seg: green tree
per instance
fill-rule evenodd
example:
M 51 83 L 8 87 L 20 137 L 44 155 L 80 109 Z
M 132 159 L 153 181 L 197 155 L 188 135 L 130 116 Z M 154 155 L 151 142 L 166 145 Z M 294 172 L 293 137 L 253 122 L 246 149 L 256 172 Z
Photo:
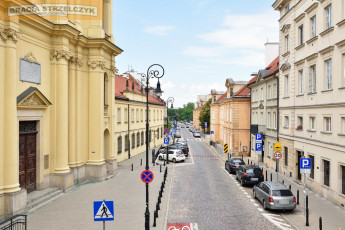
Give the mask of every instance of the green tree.
M 194 103 L 190 102 L 185 105 L 183 105 L 183 108 L 179 108 L 176 110 L 177 120 L 180 121 L 186 121 L 184 120 L 191 121 L 193 118 Z
M 210 105 L 212 101 L 212 99 L 209 99 L 207 102 L 201 109 L 199 117 L 200 124 L 203 130 L 204 129 L 205 131 L 205 123 L 206 121 L 209 128 L 211 126 L 210 121 Z

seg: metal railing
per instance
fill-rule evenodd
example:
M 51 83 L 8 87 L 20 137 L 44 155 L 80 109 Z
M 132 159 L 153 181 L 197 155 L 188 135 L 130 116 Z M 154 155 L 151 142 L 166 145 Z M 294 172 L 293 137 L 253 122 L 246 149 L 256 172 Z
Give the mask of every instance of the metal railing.
M 1 222 L 0 223 L 0 230 L 27 230 L 27 215 L 18 214 L 18 215 L 13 216 L 10 218 Z

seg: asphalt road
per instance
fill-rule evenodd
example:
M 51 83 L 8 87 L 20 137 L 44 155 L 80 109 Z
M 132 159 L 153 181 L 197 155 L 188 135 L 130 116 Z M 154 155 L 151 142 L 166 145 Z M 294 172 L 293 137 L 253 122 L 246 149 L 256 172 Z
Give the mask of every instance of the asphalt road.
M 201 138 L 195 139 L 187 129 L 182 129 L 182 138 L 187 139 L 189 146 L 192 159 L 189 159 L 184 163 L 175 164 L 173 172 L 173 180 L 171 189 L 167 223 L 197 223 L 197 230 L 205 230 L 254 229 L 258 230 L 263 229 L 268 229 L 272 230 L 279 229 L 293 229 L 282 220 L 278 219 L 279 215 L 272 214 L 265 211 L 252 198 L 251 188 L 242 188 L 224 169 L 224 162 L 218 158 Z M 281 222 L 282 227 L 276 224 Z

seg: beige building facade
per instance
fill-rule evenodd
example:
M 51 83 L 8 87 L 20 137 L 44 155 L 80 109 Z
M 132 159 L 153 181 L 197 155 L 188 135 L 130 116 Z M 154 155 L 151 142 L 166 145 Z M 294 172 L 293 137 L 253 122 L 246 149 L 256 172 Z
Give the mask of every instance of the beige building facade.
M 307 177 L 307 187 L 340 206 L 345 204 L 345 75 L 344 71 L 345 53 L 345 20 L 344 1 L 336 0 L 302 1 L 290 0 L 277 0 L 273 5 L 274 9 L 280 12 L 281 17 L 279 21 L 280 27 L 280 72 L 279 76 L 280 93 L 279 97 L 280 121 L 280 131 L 279 135 L 284 154 L 288 155 L 287 166 L 283 167 L 284 172 L 297 180 L 303 180 L 299 170 L 299 158 L 304 157 L 312 158 L 312 166 L 311 173 Z
M 113 137 L 115 123 L 112 115 L 114 108 L 114 93 L 115 56 L 123 51 L 114 44 L 112 33 L 112 1 L 108 0 L 96 7 L 98 12 L 103 18 L 88 16 L 79 18 L 71 14 L 61 17 L 46 17 L 34 15 L 7 17 L 9 6 L 20 5 L 21 1 L 0 1 L 0 154 L 0 219 L 26 209 L 27 193 L 55 186 L 64 191 L 75 184 L 87 181 L 103 181 L 107 176 L 115 173 L 116 165 L 115 141 Z M 31 1 L 25 1 L 26 6 Z
M 146 150 L 145 140 L 146 132 L 146 96 L 145 89 L 143 89 L 137 80 L 133 76 L 126 74 L 128 75 L 116 75 L 115 80 L 115 117 L 116 129 L 114 130 L 115 146 L 115 150 L 117 154 L 117 161 L 120 162 L 130 158 Z M 149 96 L 149 145 L 150 143 L 149 149 L 163 144 L 164 132 L 164 118 L 165 116 L 164 111 L 165 105 L 164 101 L 156 97 L 150 93 Z

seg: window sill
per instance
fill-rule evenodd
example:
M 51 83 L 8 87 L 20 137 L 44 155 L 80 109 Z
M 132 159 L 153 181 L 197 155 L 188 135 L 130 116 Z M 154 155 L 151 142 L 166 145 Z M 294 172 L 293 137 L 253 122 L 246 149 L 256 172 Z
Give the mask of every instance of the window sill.
M 344 25 L 345 25 L 345 19 L 343 19 L 343 20 L 337 23 L 336 25 L 339 27 L 340 27 Z
M 287 52 L 281 55 L 284 57 L 288 56 L 290 53 L 290 51 Z
M 327 92 L 333 91 L 333 89 L 329 89 L 321 91 L 322 93 Z
M 285 97 L 283 97 L 283 99 L 287 99 L 291 97 L 287 96 Z
M 299 46 L 295 47 L 295 50 L 298 50 L 304 47 L 305 45 L 305 43 L 301 44 Z
M 345 86 L 343 87 L 337 88 L 340 90 L 345 90 Z
M 308 44 L 310 44 L 310 43 L 317 40 L 318 38 L 318 36 L 315 36 L 305 42 Z
M 309 130 L 311 129 L 307 130 L 307 132 L 312 132 L 316 133 L 316 130 Z
M 330 187 L 324 184 L 321 184 L 322 187 L 328 190 L 330 189 Z
M 338 136 L 345 136 L 345 133 L 339 133 Z
M 313 95 L 318 93 L 316 92 L 311 92 L 306 95 Z
M 305 93 L 296 95 L 296 97 L 300 97 L 305 95 L 303 94 Z
M 117 124 L 120 124 L 121 122 L 122 121 L 118 121 Z
M 297 128 L 294 130 L 299 131 L 303 131 L 303 129 L 297 129 Z
M 332 132 L 326 131 L 322 131 L 319 133 L 326 134 L 332 134 Z
M 323 36 L 329 33 L 334 30 L 334 26 L 333 26 L 329 28 L 320 33 L 321 36 Z
M 285 129 L 289 129 L 289 127 L 284 126 L 283 128 Z

